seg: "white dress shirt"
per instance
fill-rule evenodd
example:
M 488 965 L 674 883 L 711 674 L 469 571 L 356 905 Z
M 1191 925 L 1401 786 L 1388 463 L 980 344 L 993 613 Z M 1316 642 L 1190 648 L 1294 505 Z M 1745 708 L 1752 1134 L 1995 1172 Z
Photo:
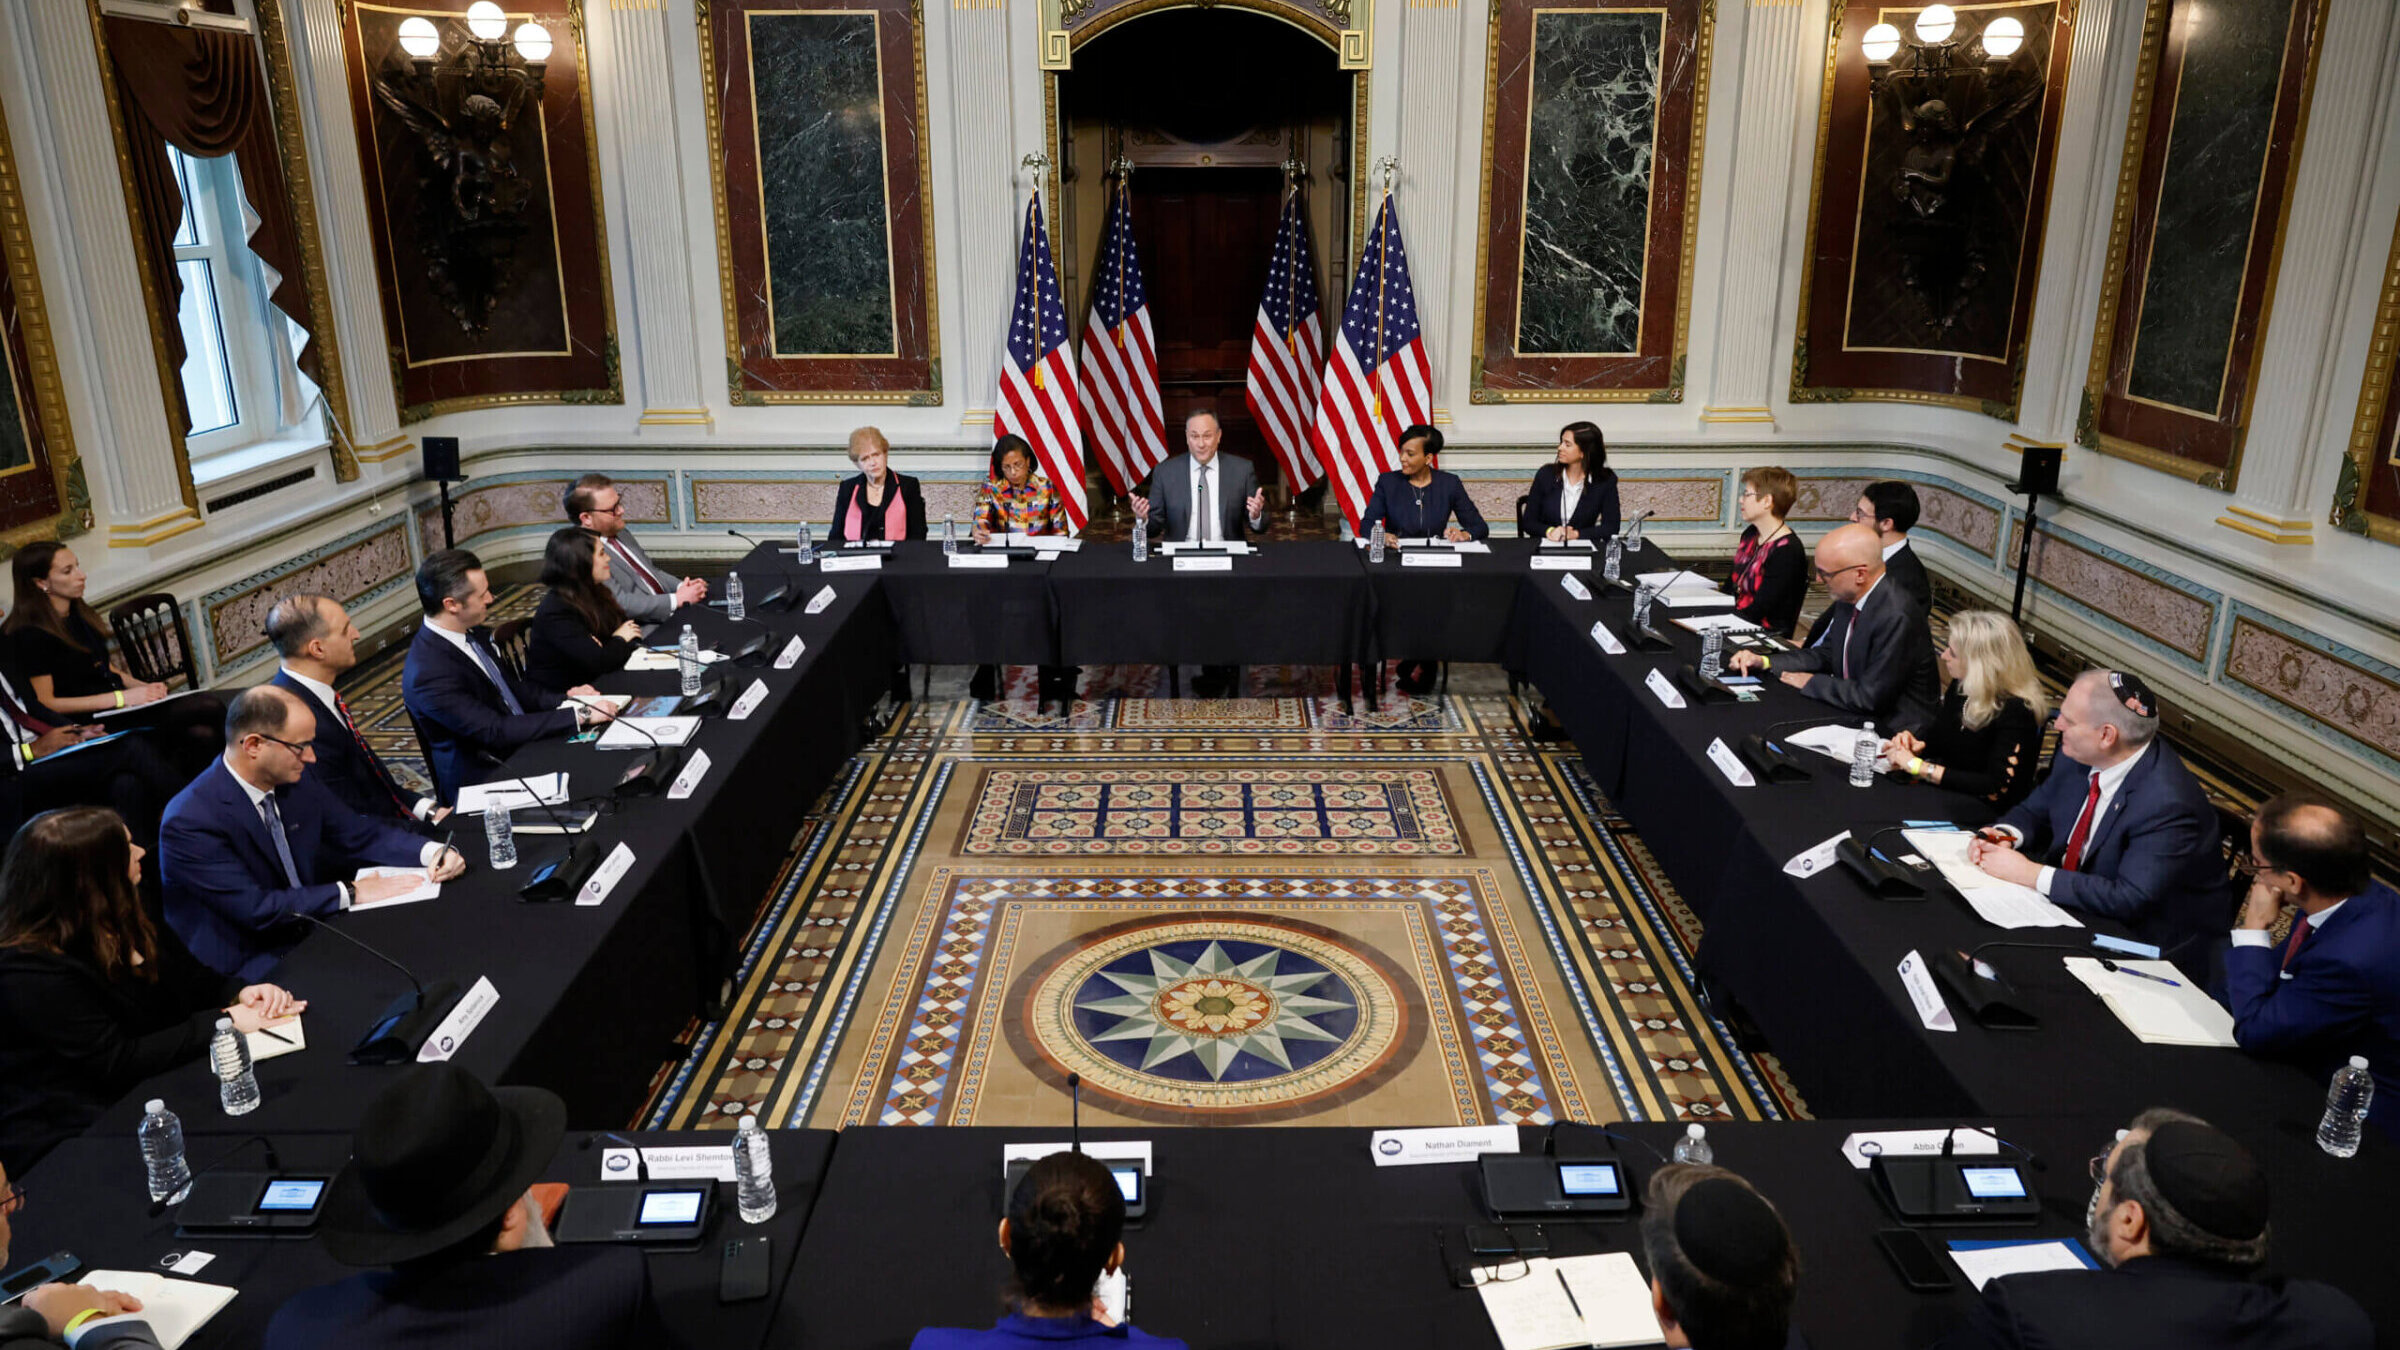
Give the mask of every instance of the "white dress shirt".
M 1901 550 L 1909 546 L 1909 540 L 1905 537 L 1882 548 L 1882 557 L 1886 563 Z
M 2267 947 L 2273 945 L 2270 933 L 2265 929 L 2236 928 L 2232 933 L 2231 944 L 2238 947 L 2243 946 Z M 2312 932 L 2320 929 L 2326 920 L 2348 902 L 2346 898 L 2312 914 L 2303 912 L 2294 919 L 2294 924 L 2307 923 Z
M 337 717 L 341 715 L 342 702 L 333 687 L 283 664 L 280 668 L 281 672 L 300 684 L 316 697 L 322 707 L 332 710 Z M 411 814 L 418 820 L 428 820 L 438 804 L 432 797 L 418 797 Z M 355 734 L 355 725 L 347 728 Z
M 1588 483 L 1588 479 L 1569 482 L 1562 477 L 1560 516 L 1560 527 L 1569 527 Z
M 2150 751 L 2153 741 L 2116 765 L 2097 771 L 2101 793 L 2091 809 L 2092 826 L 2086 841 L 2087 852 L 2092 838 L 2097 835 L 2117 792 L 2133 768 Z M 2045 898 L 2049 898 L 2057 868 L 2042 866 L 2034 887 Z M 2014 836 L 2021 845 L 2024 840 L 2024 833 L 2011 825 L 1998 828 Z M 2089 775 L 2087 771 L 2085 797 L 2089 797 Z
M 1221 489 L 1222 469 L 1214 456 L 1205 464 L 1196 457 L 1191 458 L 1191 487 L 1193 514 L 1189 537 L 1191 542 L 1213 542 L 1221 539 L 1221 514 L 1216 495 Z

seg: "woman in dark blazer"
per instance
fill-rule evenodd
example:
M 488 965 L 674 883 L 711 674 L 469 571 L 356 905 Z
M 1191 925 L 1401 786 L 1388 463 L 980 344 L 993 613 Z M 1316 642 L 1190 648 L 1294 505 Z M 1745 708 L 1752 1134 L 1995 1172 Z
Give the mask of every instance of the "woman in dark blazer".
M 608 586 L 612 560 L 599 534 L 575 525 L 557 530 L 548 541 L 540 580 L 548 589 L 533 618 L 526 660 L 526 679 L 551 700 L 565 692 L 622 669 L 639 646 L 641 630 L 624 612 Z
M 5 634 L 5 663 L 13 684 L 28 700 L 27 711 L 49 723 L 104 723 L 111 732 L 146 726 L 158 731 L 157 747 L 188 778 L 222 753 L 225 704 L 214 693 L 186 691 L 179 696 L 164 683 L 137 680 L 112 648 L 114 632 L 85 598 L 89 580 L 72 549 L 52 541 L 35 541 L 16 553 L 10 563 L 15 597 L 0 632 Z
M 1951 618 L 1945 645 L 1938 658 L 1943 676 L 1951 682 L 1934 721 L 1920 737 L 1903 730 L 1886 743 L 1891 772 L 1982 798 L 2001 814 L 2024 800 L 2033 789 L 2042 736 L 2042 716 L 2046 698 L 2020 630 L 2006 615 L 1971 609 Z
M 1549 541 L 1602 538 L 1617 533 L 1621 524 L 1617 475 L 1605 467 L 1605 441 L 1600 429 L 1589 421 L 1579 421 L 1562 428 L 1554 461 L 1535 472 L 1519 532 Z
M 918 480 L 888 469 L 889 442 L 877 428 L 863 427 L 850 434 L 847 455 L 862 472 L 843 481 L 838 489 L 830 537 L 835 544 L 888 540 L 920 540 L 927 537 L 926 510 Z
M 0 1084 L 0 1165 L 18 1176 L 59 1140 L 82 1133 L 108 1107 L 148 1077 L 206 1055 L 219 1016 L 246 1032 L 301 1011 L 307 1006 L 274 984 L 243 985 L 200 966 L 171 932 L 150 920 L 137 892 L 144 850 L 133 843 L 121 818 L 106 808 L 76 807 L 37 815 L 16 833 L 0 866 Z
M 1735 555 L 1731 579 L 1737 617 L 1758 625 L 1776 638 L 1791 638 L 1806 596 L 1811 565 L 1808 549 L 1786 521 L 1798 494 L 1797 479 L 1787 470 L 1778 466 L 1762 466 L 1745 472 L 1738 507 L 1746 526 Z
M 1454 541 L 1485 540 L 1489 528 L 1458 477 L 1433 467 L 1444 441 L 1440 432 L 1431 426 L 1415 425 L 1401 431 L 1399 443 L 1400 469 L 1381 473 L 1358 522 L 1357 533 L 1363 538 L 1379 520 L 1390 538 L 1442 538 Z

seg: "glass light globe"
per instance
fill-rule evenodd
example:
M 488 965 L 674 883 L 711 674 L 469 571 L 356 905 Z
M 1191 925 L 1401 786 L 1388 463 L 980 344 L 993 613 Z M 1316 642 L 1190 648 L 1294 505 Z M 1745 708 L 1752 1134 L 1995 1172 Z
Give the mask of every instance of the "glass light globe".
M 1902 40 L 1898 29 L 1889 23 L 1878 23 L 1867 30 L 1863 40 L 1864 55 L 1872 63 L 1882 63 L 1890 61 L 1896 54 Z
M 478 0 L 468 8 L 466 18 L 469 29 L 477 39 L 487 41 L 499 40 L 507 31 L 507 18 L 502 8 L 491 0 Z
M 514 44 L 518 53 L 526 62 L 536 64 L 546 62 L 552 51 L 553 39 L 545 27 L 536 22 L 529 21 L 518 27 L 514 35 Z
M 417 59 L 430 59 L 438 52 L 440 45 L 439 33 L 432 21 L 422 16 L 413 16 L 403 20 L 398 29 L 398 41 L 403 50 L 411 57 Z
M 1994 19 L 1985 27 L 1981 36 L 1981 45 L 1987 55 L 1996 59 L 2005 59 L 2019 49 L 2024 39 L 2023 26 L 2016 17 L 2003 15 Z
M 1955 15 L 1950 5 L 1937 3 L 1920 12 L 1914 23 L 1915 34 L 1920 40 L 1930 43 L 1940 43 L 1948 40 L 1955 29 Z

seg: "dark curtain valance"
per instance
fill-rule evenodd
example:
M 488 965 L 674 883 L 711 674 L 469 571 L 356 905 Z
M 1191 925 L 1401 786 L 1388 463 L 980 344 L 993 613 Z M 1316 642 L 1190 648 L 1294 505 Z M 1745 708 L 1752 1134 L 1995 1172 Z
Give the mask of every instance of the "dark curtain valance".
M 104 21 L 127 140 L 131 182 L 144 210 L 138 246 L 168 313 L 161 324 L 172 363 L 179 371 L 187 351 L 174 316 L 183 291 L 173 243 L 186 208 L 166 148 L 169 144 L 194 159 L 234 155 L 246 198 L 260 222 L 246 244 L 278 277 L 269 302 L 305 329 L 313 323 L 295 222 L 257 39 L 248 34 L 111 16 Z M 322 379 L 318 342 L 301 347 L 296 363 L 313 379 Z M 180 383 L 169 390 L 179 411 L 184 409 Z

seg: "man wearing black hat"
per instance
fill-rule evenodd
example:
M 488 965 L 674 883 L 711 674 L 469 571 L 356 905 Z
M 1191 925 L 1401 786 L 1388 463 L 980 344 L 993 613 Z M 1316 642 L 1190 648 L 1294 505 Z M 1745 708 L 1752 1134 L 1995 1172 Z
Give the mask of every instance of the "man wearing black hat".
M 2192 1116 L 2164 1108 L 2143 1112 L 2105 1157 L 2092 1160 L 2096 1186 L 2089 1212 L 2087 1244 L 2105 1268 L 2101 1272 L 2053 1271 L 2000 1277 L 1985 1286 L 1983 1299 L 1943 1349 L 2110 1350 L 2369 1350 L 2375 1332 L 2364 1310 L 2346 1294 L 2313 1281 L 2254 1278 L 2267 1259 L 2269 1200 L 2265 1175 L 2251 1155 L 2229 1136 Z
M 646 1264 L 638 1251 L 616 1246 L 554 1248 L 529 1188 L 549 1165 L 564 1132 L 564 1105 L 556 1095 L 534 1088 L 491 1088 L 447 1062 L 415 1066 L 373 1101 L 355 1134 L 351 1161 L 328 1189 L 318 1231 L 328 1252 L 346 1265 L 382 1268 L 298 1294 L 280 1308 L 267 1329 L 267 1350 L 305 1350 L 336 1345 L 348 1350 L 427 1345 L 502 1350 L 632 1350 L 667 1343 L 651 1300 Z
M 1798 1268 L 1795 1245 L 1779 1213 L 1740 1176 L 1718 1167 L 1671 1163 L 1652 1174 L 1640 1235 L 1652 1276 L 1653 1309 L 1667 1347 L 1692 1350 L 1805 1350 L 1805 1342 L 1790 1325 Z
M 2187 969 L 2201 977 L 2226 941 L 2224 922 L 2230 907 L 2214 807 L 2169 745 L 2156 743 L 2160 722 L 2156 696 L 2131 672 L 2090 670 L 2074 680 L 2054 721 L 2060 739 L 2048 778 L 1970 846 L 1970 858 L 1985 874 L 2032 888 L 2062 908 L 2121 920 L 2143 941 L 2159 946 L 2167 959 L 2191 961 Z

